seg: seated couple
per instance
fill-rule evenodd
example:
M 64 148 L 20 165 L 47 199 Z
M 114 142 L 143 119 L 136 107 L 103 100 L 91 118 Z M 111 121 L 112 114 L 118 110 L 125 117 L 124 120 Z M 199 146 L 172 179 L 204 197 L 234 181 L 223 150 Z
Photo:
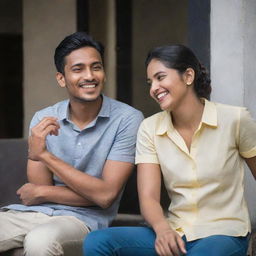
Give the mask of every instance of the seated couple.
M 57 69 L 57 79 L 61 87 L 66 87 L 70 99 L 38 112 L 32 120 L 29 141 L 28 182 L 17 191 L 24 205 L 8 205 L 0 214 L 1 233 L 0 244 L 0 252 L 13 248 L 24 246 L 25 255 L 80 255 L 83 241 L 83 254 L 87 256 L 108 255 L 164 255 L 217 256 L 246 255 L 250 231 L 250 221 L 243 190 L 243 160 L 247 164 L 256 178 L 256 123 L 245 108 L 225 105 L 210 101 L 211 85 L 207 72 L 190 49 L 181 45 L 173 45 L 154 48 L 146 58 L 147 79 L 149 86 L 149 94 L 159 105 L 163 111 L 144 120 L 140 112 L 122 103 L 112 100 L 101 94 L 105 78 L 102 61 L 103 55 L 101 46 L 84 33 L 75 33 L 63 40 L 57 48 L 55 54 L 55 62 Z M 124 227 L 106 228 L 116 214 L 121 190 L 132 170 L 137 130 L 139 126 L 136 149 L 136 159 L 138 179 L 138 188 L 141 212 L 148 224 L 144 227 Z M 166 217 L 160 204 L 161 179 L 162 175 L 171 203 Z

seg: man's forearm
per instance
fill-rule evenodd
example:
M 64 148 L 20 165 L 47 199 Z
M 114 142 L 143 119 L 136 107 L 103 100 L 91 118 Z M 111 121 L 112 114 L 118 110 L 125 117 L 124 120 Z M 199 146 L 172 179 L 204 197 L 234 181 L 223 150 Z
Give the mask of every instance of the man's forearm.
M 57 176 L 73 191 L 74 191 L 86 200 L 87 198 L 92 200 L 96 205 L 101 199 L 101 197 L 105 197 L 111 189 L 105 188 L 104 181 L 96 177 L 91 176 L 85 173 L 80 172 L 72 166 L 66 163 L 49 152 L 45 152 L 42 156 L 40 160 Z
M 49 152 L 45 151 L 40 155 L 38 160 L 45 164 L 53 173 L 61 179 L 64 184 L 81 196 L 89 200 L 95 204 L 103 208 L 107 208 L 111 205 L 118 195 L 133 169 L 133 164 L 126 162 L 107 160 L 105 163 L 101 177 L 95 177 L 87 174 L 76 169 L 72 166 L 66 163 Z
M 69 188 L 65 186 L 45 186 L 43 185 L 39 187 L 39 190 L 38 195 L 43 202 L 48 202 L 61 204 L 73 206 L 90 206 L 95 205 L 95 204 L 83 197 L 79 195 L 75 192 L 73 191 Z

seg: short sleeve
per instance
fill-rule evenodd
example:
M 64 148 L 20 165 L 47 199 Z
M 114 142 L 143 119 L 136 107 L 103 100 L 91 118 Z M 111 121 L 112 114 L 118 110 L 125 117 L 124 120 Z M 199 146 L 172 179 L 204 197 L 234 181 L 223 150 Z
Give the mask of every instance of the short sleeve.
M 40 122 L 40 118 L 39 117 L 38 112 L 36 112 L 33 117 L 30 123 L 29 128 L 29 136 L 31 133 L 31 129 Z
M 251 116 L 247 109 L 243 108 L 242 107 L 240 114 L 240 121 L 238 129 L 238 136 L 239 142 L 238 147 L 239 145 L 239 151 L 242 157 L 246 158 L 250 158 L 256 156 L 256 122 Z
M 148 125 L 145 121 L 147 120 L 144 120 L 140 126 L 138 133 L 137 139 L 136 152 L 136 158 L 135 162 L 136 164 L 143 163 L 152 163 L 159 164 L 159 163 L 155 146 L 153 138 L 154 136 L 154 131 L 151 126 L 151 130 L 150 130 Z
M 120 125 L 118 130 L 113 144 L 107 158 L 109 160 L 120 161 L 134 163 L 135 161 L 135 151 L 137 134 L 139 126 L 144 117 L 143 116 L 141 112 L 138 111 L 128 116 L 121 121 Z

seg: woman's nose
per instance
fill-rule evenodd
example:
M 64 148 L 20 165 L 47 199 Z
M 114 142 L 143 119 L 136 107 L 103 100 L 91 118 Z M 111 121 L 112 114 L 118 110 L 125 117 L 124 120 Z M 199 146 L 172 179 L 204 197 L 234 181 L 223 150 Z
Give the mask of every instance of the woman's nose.
M 150 90 L 152 93 L 156 93 L 158 91 L 159 87 L 159 86 L 158 82 L 156 82 L 152 81 L 151 85 Z

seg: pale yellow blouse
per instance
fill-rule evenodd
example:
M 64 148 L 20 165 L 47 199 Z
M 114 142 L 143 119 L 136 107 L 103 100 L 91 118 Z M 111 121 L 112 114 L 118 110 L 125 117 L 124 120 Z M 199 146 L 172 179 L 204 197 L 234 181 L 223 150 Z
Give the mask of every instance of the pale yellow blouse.
M 136 159 L 136 164 L 143 163 L 155 163 L 160 165 L 166 187 L 171 201 L 168 212 L 168 220 L 172 228 L 182 235 L 186 235 L 188 241 L 212 235 L 219 234 L 235 236 L 245 236 L 250 230 L 250 223 L 248 211 L 244 196 L 244 162 L 242 157 L 249 158 L 256 156 L 256 123 L 245 108 L 225 105 L 205 100 L 204 110 L 201 122 L 193 137 L 190 152 L 183 139 L 173 126 L 170 113 L 164 111 L 156 114 L 144 120 L 141 125 L 138 133 Z

